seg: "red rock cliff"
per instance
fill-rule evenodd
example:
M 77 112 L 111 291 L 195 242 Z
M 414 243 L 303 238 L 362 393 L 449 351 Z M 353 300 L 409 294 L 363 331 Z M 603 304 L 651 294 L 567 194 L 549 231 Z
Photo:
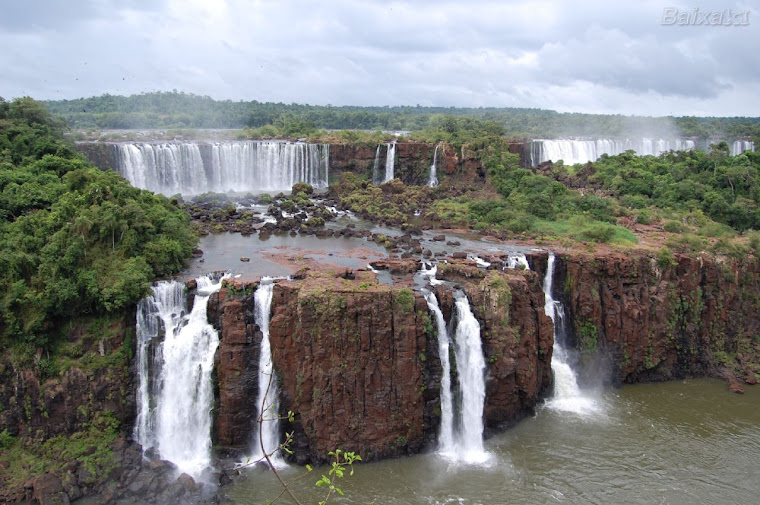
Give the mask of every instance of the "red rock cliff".
M 285 423 L 284 429 L 294 432 L 293 448 L 297 462 L 325 461 L 328 451 L 338 448 L 360 452 L 365 460 L 415 453 L 435 445 L 440 418 L 440 393 L 441 369 L 437 339 L 424 297 L 408 289 L 377 284 L 372 273 L 359 271 L 353 280 L 330 273 L 310 274 L 303 280 L 279 283 L 275 286 L 270 325 L 270 340 L 280 389 L 281 413 L 295 412 L 295 423 Z M 536 273 L 484 273 L 473 267 L 481 276 L 461 282 L 481 323 L 484 348 L 489 368 L 485 417 L 489 430 L 504 428 L 530 412 L 551 381 L 552 326 L 543 312 L 543 298 Z M 251 296 L 223 289 L 208 307 L 222 331 L 218 365 L 219 403 L 216 426 L 219 443 L 233 446 L 252 439 L 253 400 L 256 396 L 251 380 L 255 381 L 254 351 L 245 350 L 261 341 L 257 329 L 247 317 L 246 302 Z M 442 307 L 451 314 L 451 292 L 439 291 Z M 464 269 L 451 269 L 448 273 L 455 282 L 464 277 Z M 243 413 L 225 411 L 242 407 Z
M 599 350 L 613 357 L 615 379 L 624 383 L 672 379 L 690 376 L 726 376 L 727 371 L 748 383 L 754 383 L 760 368 L 760 339 L 760 264 L 756 261 L 675 255 L 670 260 L 646 253 L 630 254 L 611 253 L 606 255 L 566 254 L 559 255 L 555 295 L 565 300 L 573 323 L 575 344 L 587 355 Z

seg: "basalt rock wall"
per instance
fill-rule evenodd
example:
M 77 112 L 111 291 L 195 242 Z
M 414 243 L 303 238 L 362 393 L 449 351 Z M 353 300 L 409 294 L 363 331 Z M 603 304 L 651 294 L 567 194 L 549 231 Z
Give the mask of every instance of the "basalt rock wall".
M 280 395 L 280 414 L 295 413 L 294 422 L 283 421 L 283 431 L 293 432 L 292 448 L 297 462 L 324 462 L 328 451 L 338 448 L 359 452 L 365 460 L 413 454 L 435 446 L 440 420 L 441 368 L 436 331 L 423 296 L 409 289 L 377 284 L 373 273 L 357 271 L 348 278 L 330 273 L 313 273 L 300 280 L 278 282 L 274 289 L 270 325 L 270 339 Z M 543 310 L 543 298 L 537 273 L 527 272 L 484 272 L 471 265 L 452 265 L 439 276 L 461 284 L 481 325 L 488 369 L 485 419 L 489 433 L 505 428 L 531 412 L 551 383 L 552 325 Z M 216 414 L 216 436 L 221 445 L 237 445 L 253 439 L 253 399 L 256 395 L 255 348 L 260 341 L 260 333 L 249 315 L 253 308 L 245 308 L 250 296 L 243 285 L 233 290 L 223 289 L 210 301 L 209 314 L 222 333 L 217 368 L 220 405 Z M 453 304 L 452 290 L 437 289 L 443 311 L 450 320 Z M 224 411 L 243 408 L 244 413 Z
M 613 381 L 629 383 L 706 376 L 724 377 L 733 382 L 755 383 L 760 370 L 760 263 L 756 260 L 689 256 L 677 254 L 670 257 L 644 253 L 634 254 L 611 253 L 602 255 L 578 254 L 560 254 L 555 282 L 556 297 L 564 300 L 574 329 L 571 341 L 580 351 L 582 357 L 605 355 L 611 358 Z

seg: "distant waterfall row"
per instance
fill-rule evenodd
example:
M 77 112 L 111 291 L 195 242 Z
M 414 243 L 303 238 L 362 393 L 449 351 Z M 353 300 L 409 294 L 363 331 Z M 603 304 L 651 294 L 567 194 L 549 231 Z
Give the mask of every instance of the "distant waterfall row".
M 732 156 L 736 156 L 746 151 L 755 151 L 755 146 L 753 141 L 745 140 L 735 140 L 730 146 L 730 153 Z
M 556 162 L 562 160 L 567 165 L 596 161 L 602 154 L 617 155 L 629 150 L 634 150 L 639 156 L 650 155 L 657 156 L 667 151 L 692 150 L 698 147 L 693 140 L 681 139 L 658 139 L 642 138 L 621 140 L 609 139 L 585 140 L 555 139 L 557 140 L 537 139 L 530 142 L 529 146 L 531 166 L 535 166 L 548 161 Z M 755 151 L 754 142 L 747 140 L 737 140 L 729 144 L 731 156 L 735 156 L 747 151 Z M 709 150 L 710 144 L 720 142 L 714 138 L 698 148 Z
M 695 148 L 695 142 L 691 140 L 671 139 L 670 140 L 642 138 L 620 140 L 608 139 L 586 140 L 568 140 L 564 139 L 550 140 L 541 139 L 533 140 L 530 144 L 530 153 L 531 165 L 536 166 L 543 162 L 550 161 L 556 162 L 562 159 L 565 165 L 584 163 L 597 160 L 602 154 L 617 155 L 629 150 L 633 150 L 639 155 L 656 155 L 673 150 L 690 150 Z
M 328 184 L 329 168 L 329 145 L 274 141 L 233 141 L 214 143 L 122 143 L 116 145 L 119 171 L 134 186 L 167 195 L 181 194 L 194 195 L 209 192 L 252 192 L 289 190 L 296 182 L 306 182 L 317 188 L 326 188 Z

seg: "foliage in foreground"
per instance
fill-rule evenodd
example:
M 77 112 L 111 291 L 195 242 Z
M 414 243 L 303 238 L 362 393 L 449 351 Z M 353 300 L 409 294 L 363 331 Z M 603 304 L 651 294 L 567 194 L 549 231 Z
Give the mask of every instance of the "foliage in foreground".
M 188 216 L 165 197 L 134 188 L 118 174 L 99 170 L 84 161 L 63 138 L 63 125 L 51 117 L 41 105 L 28 97 L 8 103 L 0 98 L 0 280 L 5 288 L 0 300 L 0 346 L 18 342 L 27 348 L 47 347 L 62 324 L 77 316 L 118 311 L 132 305 L 146 294 L 154 278 L 179 271 L 198 239 L 190 232 Z

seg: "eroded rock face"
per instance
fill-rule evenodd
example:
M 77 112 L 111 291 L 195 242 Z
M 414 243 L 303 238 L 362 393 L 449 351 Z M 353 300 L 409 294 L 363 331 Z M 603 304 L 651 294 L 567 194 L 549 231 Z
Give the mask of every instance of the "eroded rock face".
M 326 461 L 328 451 L 338 448 L 359 452 L 365 460 L 407 455 L 435 446 L 440 422 L 441 367 L 435 328 L 423 297 L 409 289 L 377 284 L 373 273 L 358 270 L 351 279 L 337 273 L 306 273 L 298 281 L 278 282 L 274 288 L 270 326 L 270 339 L 279 386 L 281 415 L 293 410 L 296 422 L 283 424 L 283 431 L 294 432 L 293 450 L 298 463 Z M 544 315 L 539 276 L 532 272 L 483 272 L 465 261 L 438 275 L 461 283 L 480 322 L 488 367 L 487 398 L 484 416 L 488 430 L 493 431 L 509 426 L 530 412 L 551 383 L 552 328 L 550 319 Z M 243 351 L 251 346 L 258 348 L 260 334 L 245 312 L 251 296 L 222 289 L 208 307 L 213 321 L 221 330 L 218 370 L 220 400 L 215 432 L 221 444 L 236 444 L 253 439 L 252 413 L 258 357 Z M 439 302 L 448 320 L 452 315 L 453 291 L 439 288 Z M 238 408 L 245 403 L 246 415 L 226 413 L 225 409 Z M 230 360 L 223 355 L 232 352 Z
M 429 168 L 432 163 L 435 148 L 434 144 L 415 142 L 400 142 L 396 144 L 394 176 L 409 185 L 426 185 L 429 172 Z M 377 146 L 370 147 L 355 145 L 330 144 L 330 170 L 336 173 L 348 171 L 354 173 L 372 175 Z M 381 149 L 381 171 L 385 166 L 385 145 Z
M 613 377 L 616 381 L 629 383 L 699 376 L 725 377 L 727 371 L 745 381 L 755 379 L 755 373 L 759 372 L 760 344 L 756 337 L 760 330 L 760 265 L 757 261 L 717 260 L 711 257 L 692 257 L 676 254 L 670 266 L 658 260 L 654 255 L 609 253 L 605 255 L 561 254 L 557 266 L 556 295 L 565 302 L 574 330 L 571 343 L 588 356 L 596 351 L 612 357 Z
M 108 411 L 125 426 L 131 426 L 135 415 L 134 392 L 134 382 L 129 371 L 127 351 L 120 348 L 124 343 L 134 350 L 134 313 L 125 314 L 123 319 L 93 340 L 81 341 L 81 328 L 74 329 L 68 337 L 71 344 L 79 346 L 77 352 L 83 354 L 87 351 L 99 355 L 90 362 L 73 360 L 74 365 L 53 375 L 43 375 L 39 369 L 32 366 L 17 366 L 6 354 L 0 361 L 0 399 L 3 407 L 0 411 L 0 431 L 7 429 L 11 435 L 21 438 L 45 439 L 59 435 L 69 435 L 84 428 L 91 419 L 94 412 Z M 127 332 L 131 338 L 125 343 Z M 58 359 L 57 366 L 64 364 Z M 118 352 L 120 359 L 113 355 Z M 46 357 L 40 354 L 37 359 Z
M 210 323 L 220 329 L 220 342 L 215 359 L 218 407 L 216 411 L 214 436 L 216 443 L 227 447 L 248 448 L 252 442 L 253 430 L 257 413 L 255 400 L 258 394 L 258 369 L 260 344 L 262 336 L 254 319 L 254 301 L 251 295 L 256 288 L 256 284 L 244 286 L 226 284 L 209 298 L 208 307 L 208 316 Z

